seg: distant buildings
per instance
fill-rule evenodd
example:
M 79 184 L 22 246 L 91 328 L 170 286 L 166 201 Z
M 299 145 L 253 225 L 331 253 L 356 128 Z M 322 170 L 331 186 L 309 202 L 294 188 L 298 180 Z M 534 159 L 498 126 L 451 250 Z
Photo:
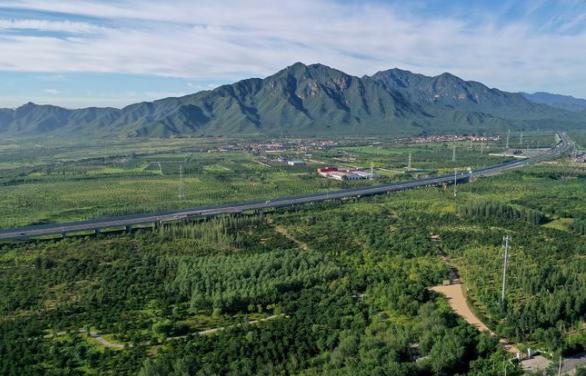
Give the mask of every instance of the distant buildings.
M 237 142 L 221 145 L 207 149 L 208 153 L 217 152 L 223 153 L 237 151 L 244 151 L 252 153 L 254 155 L 271 155 L 287 153 L 309 153 L 313 151 L 325 150 L 339 144 L 337 142 L 329 140 L 317 140 L 295 139 L 280 139 L 263 142 Z
M 376 175 L 373 173 L 367 171 L 361 170 L 354 170 L 349 172 L 350 174 L 358 176 L 361 179 L 372 179 L 376 178 Z
M 418 137 L 413 140 L 417 144 L 435 143 L 450 142 L 459 142 L 463 141 L 478 142 L 485 142 L 496 141 L 500 140 L 500 136 L 468 136 L 446 135 L 436 135 L 432 136 L 428 136 Z
M 377 175 L 371 172 L 355 169 L 354 170 L 348 169 L 341 169 L 334 167 L 326 167 L 317 169 L 317 172 L 320 176 L 337 180 L 344 181 L 348 181 L 366 179 L 373 179 L 377 177 Z
M 306 163 L 302 160 L 288 160 L 287 158 L 281 157 L 279 157 L 273 160 L 273 162 L 280 164 L 285 164 L 292 167 L 298 167 L 306 165 L 304 164 Z

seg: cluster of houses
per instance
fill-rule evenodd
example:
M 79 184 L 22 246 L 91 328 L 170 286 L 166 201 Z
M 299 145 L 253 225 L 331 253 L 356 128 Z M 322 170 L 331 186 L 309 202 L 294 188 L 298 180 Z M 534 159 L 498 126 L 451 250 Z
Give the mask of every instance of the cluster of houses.
M 304 153 L 322 150 L 338 145 L 336 142 L 328 140 L 306 140 L 300 139 L 298 140 L 289 140 L 282 142 L 275 141 L 266 143 L 251 143 L 246 146 L 245 150 L 257 155 L 264 154 L 278 154 L 285 153 L 288 151 L 292 151 Z
M 324 150 L 337 145 L 337 142 L 329 140 L 315 140 L 293 139 L 289 139 L 287 140 L 274 140 L 266 142 L 244 142 L 224 144 L 207 149 L 208 153 L 218 152 L 223 153 L 239 151 L 244 151 L 249 152 L 255 155 L 260 155 L 267 154 L 271 155 L 280 154 L 292 151 L 297 152 L 309 152 L 317 150 Z
M 577 154 L 576 152 L 575 162 L 580 163 L 586 163 L 586 152 L 578 152 Z
M 418 137 L 414 139 L 414 143 L 419 144 L 435 143 L 454 142 L 470 141 L 471 142 L 486 142 L 497 141 L 501 138 L 498 136 L 475 136 L 469 135 L 465 136 L 451 135 L 436 135 L 432 136 L 426 136 Z
M 273 162 L 283 164 L 285 164 L 289 166 L 296 167 L 304 166 L 305 164 L 306 163 L 302 160 L 290 160 L 286 158 L 282 157 L 281 157 L 274 159 Z
M 354 169 L 349 169 L 333 167 L 325 167 L 323 168 L 318 168 L 317 172 L 320 176 L 336 180 L 345 181 L 357 180 L 366 179 L 373 179 L 378 176 L 372 172 L 362 170 Z

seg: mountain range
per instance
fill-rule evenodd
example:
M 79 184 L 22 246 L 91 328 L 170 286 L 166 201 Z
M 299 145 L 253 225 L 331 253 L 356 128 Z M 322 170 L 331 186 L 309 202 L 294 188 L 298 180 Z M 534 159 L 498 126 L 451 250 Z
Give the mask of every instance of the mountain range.
M 133 104 L 123 108 L 89 108 L 72 110 L 54 106 L 29 103 L 15 109 L 0 109 L 0 136 L 23 137 L 45 136 L 64 137 L 165 137 L 190 136 L 303 136 L 413 135 L 450 132 L 465 133 L 487 133 L 511 129 L 575 128 L 583 126 L 586 116 L 583 110 L 561 106 L 537 96 L 520 93 L 512 93 L 490 88 L 479 82 L 466 81 L 448 73 L 430 77 L 398 69 L 382 71 L 370 76 L 357 77 L 320 64 L 307 65 L 296 63 L 264 79 L 253 78 L 186 96 Z
M 533 102 L 547 105 L 565 110 L 577 112 L 586 111 L 586 99 L 576 98 L 572 96 L 561 95 L 548 93 L 544 92 L 537 92 L 532 94 L 522 93 L 525 98 Z

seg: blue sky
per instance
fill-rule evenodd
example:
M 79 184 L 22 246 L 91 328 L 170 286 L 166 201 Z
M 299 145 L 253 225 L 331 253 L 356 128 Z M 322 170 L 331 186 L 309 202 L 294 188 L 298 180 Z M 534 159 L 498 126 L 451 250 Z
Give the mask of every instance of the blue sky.
M 288 1 L 250 0 L 177 0 L 157 1 L 135 0 L 0 0 L 0 107 L 14 107 L 29 101 L 73 107 L 98 106 L 122 106 L 139 101 L 187 94 L 250 77 L 263 77 L 297 61 L 308 63 L 320 62 L 355 75 L 372 74 L 379 70 L 397 67 L 431 75 L 448 71 L 467 79 L 480 81 L 490 86 L 512 91 L 548 91 L 586 98 L 586 0 L 533 0 L 529 1 L 465 0 L 292 0 Z

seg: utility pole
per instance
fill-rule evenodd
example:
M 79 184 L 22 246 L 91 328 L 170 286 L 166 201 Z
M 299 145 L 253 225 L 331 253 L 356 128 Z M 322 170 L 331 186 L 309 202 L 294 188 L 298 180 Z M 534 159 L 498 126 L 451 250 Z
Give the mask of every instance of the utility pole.
M 452 162 L 456 162 L 456 146 L 454 143 L 453 148 Z
M 506 141 L 506 149 L 509 149 L 509 145 L 510 135 L 511 132 L 510 129 L 508 129 Z
M 508 264 L 510 241 L 511 239 L 509 235 L 504 236 L 504 250 L 503 271 L 502 285 L 501 300 L 501 307 L 504 307 L 505 298 L 506 280 L 506 275 Z
M 411 170 L 412 166 L 412 152 L 409 152 L 408 163 L 408 170 Z
M 454 190 L 453 194 L 455 198 L 457 195 L 457 170 L 455 167 L 454 172 Z
M 180 182 L 179 189 L 179 193 L 178 195 L 180 200 L 184 200 L 185 196 L 184 190 L 183 179 L 183 167 L 181 164 L 179 169 L 180 177 Z

